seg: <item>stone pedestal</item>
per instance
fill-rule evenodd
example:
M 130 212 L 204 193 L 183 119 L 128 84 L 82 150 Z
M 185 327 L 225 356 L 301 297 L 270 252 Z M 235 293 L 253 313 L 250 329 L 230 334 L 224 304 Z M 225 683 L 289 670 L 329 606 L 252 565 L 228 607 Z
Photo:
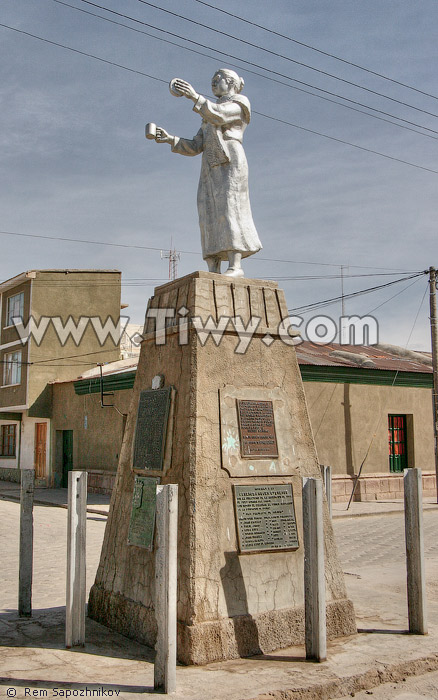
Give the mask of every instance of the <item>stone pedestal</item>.
M 321 477 L 309 421 L 300 373 L 293 345 L 280 337 L 279 325 L 288 315 L 284 295 L 275 282 L 245 279 L 234 280 L 214 273 L 197 272 L 157 288 L 147 309 L 175 309 L 160 337 L 156 338 L 154 317 L 146 320 L 144 337 L 96 581 L 90 593 L 89 616 L 114 629 L 149 645 L 155 644 L 156 628 L 153 605 L 154 595 L 154 554 L 127 543 L 134 482 L 133 445 L 140 392 L 151 388 L 152 379 L 160 373 L 175 390 L 173 409 L 169 418 L 167 456 L 162 472 L 148 471 L 141 474 L 161 477 L 161 483 L 176 483 L 179 487 L 178 577 L 178 659 L 185 664 L 200 664 L 254 654 L 304 642 L 303 534 L 302 529 L 301 482 L 302 476 Z M 292 484 L 299 542 L 296 550 L 240 554 L 233 500 L 233 485 Z M 273 402 L 278 457 L 241 457 L 236 399 Z M 347 596 L 328 512 L 325 504 L 325 549 L 327 600 L 327 629 L 329 638 L 352 634 L 356 631 L 353 607 Z M 251 318 L 260 317 L 258 328 L 245 353 L 234 324 L 230 321 L 217 344 L 199 330 L 209 320 L 216 325 L 225 317 L 238 317 L 246 328 Z M 188 328 L 183 323 L 191 318 Z

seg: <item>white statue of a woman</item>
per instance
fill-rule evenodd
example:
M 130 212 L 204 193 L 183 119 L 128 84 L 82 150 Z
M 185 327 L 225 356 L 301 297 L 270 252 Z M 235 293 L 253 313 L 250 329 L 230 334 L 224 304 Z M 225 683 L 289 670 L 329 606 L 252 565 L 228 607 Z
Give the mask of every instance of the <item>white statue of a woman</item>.
M 158 143 L 170 143 L 173 152 L 192 157 L 202 152 L 202 164 L 197 199 L 203 257 L 207 262 L 209 271 L 220 273 L 221 260 L 228 260 L 229 266 L 224 274 L 235 277 L 244 277 L 240 260 L 259 251 L 262 247 L 252 217 L 248 188 L 248 166 L 242 143 L 243 133 L 250 120 L 250 104 L 247 98 L 239 94 L 243 87 L 244 81 L 233 70 L 219 69 L 212 78 L 212 90 L 217 99 L 216 104 L 197 93 L 189 83 L 180 79 L 174 79 L 171 83 L 171 92 L 177 96 L 184 96 L 194 102 L 193 110 L 202 116 L 201 128 L 192 140 L 171 136 L 161 127 L 157 127 L 155 139 Z

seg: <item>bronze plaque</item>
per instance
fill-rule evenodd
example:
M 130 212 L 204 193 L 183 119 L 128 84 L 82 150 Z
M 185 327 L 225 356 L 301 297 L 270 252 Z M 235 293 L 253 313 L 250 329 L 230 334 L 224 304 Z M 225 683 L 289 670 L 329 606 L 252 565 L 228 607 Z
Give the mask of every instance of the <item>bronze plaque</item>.
M 162 389 L 141 391 L 140 396 L 134 442 L 133 467 L 137 469 L 162 471 L 166 440 L 168 419 L 171 399 L 171 386 Z
M 299 547 L 298 535 L 295 514 L 292 488 L 292 484 L 262 484 L 260 485 L 234 485 L 234 498 L 239 547 L 240 552 L 274 551 L 279 550 L 293 550 Z
M 278 458 L 278 450 L 274 418 L 273 405 L 272 401 L 252 400 L 245 400 L 237 399 L 241 452 L 243 458 Z
M 130 522 L 128 538 L 128 544 L 143 547 L 152 552 L 155 526 L 156 500 L 156 487 L 160 480 L 160 477 L 144 477 L 136 476 L 135 478 Z

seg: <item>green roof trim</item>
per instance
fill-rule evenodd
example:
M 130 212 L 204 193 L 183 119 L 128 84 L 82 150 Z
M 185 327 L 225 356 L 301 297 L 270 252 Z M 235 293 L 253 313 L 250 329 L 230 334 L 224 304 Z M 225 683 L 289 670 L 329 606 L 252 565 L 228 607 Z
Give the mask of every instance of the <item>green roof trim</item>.
M 22 421 L 22 413 L 10 412 L 0 412 L 0 420 Z
M 308 365 L 300 364 L 300 369 L 303 382 L 322 382 L 356 384 L 371 384 L 385 386 L 428 388 L 433 388 L 433 374 L 426 372 L 413 372 L 390 370 L 332 366 Z
M 303 382 L 320 382 L 358 384 L 371 384 L 385 386 L 428 388 L 433 388 L 433 374 L 426 372 L 412 372 L 376 369 L 332 366 L 308 365 L 300 364 L 300 369 Z M 106 392 L 133 389 L 136 373 L 136 369 L 125 372 L 109 375 L 103 377 L 103 390 Z M 100 393 L 100 377 L 95 377 L 91 379 L 82 379 L 74 382 L 75 395 L 84 395 L 96 393 Z
M 132 370 L 127 372 L 122 372 L 111 375 L 103 376 L 103 390 L 106 392 L 113 392 L 115 391 L 131 389 L 134 385 L 136 370 Z M 100 393 L 101 388 L 100 383 L 100 377 L 94 377 L 90 379 L 82 379 L 74 382 L 75 395 L 83 395 L 96 393 Z

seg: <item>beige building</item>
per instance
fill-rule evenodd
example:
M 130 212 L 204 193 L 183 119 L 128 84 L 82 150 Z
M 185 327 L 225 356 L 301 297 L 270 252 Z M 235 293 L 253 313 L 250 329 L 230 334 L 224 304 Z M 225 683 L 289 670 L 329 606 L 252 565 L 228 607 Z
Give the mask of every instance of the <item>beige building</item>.
M 420 466 L 424 475 L 424 493 L 435 496 L 434 449 L 431 388 L 432 376 L 430 356 L 406 352 L 396 348 L 328 345 L 319 347 L 306 342 L 296 348 L 320 464 L 331 465 L 333 472 L 333 498 L 338 501 L 348 500 L 357 475 L 361 469 L 355 497 L 358 501 L 401 497 L 403 468 Z M 53 483 L 65 482 L 65 460 L 62 456 L 62 445 L 67 433 L 72 443 L 74 468 L 88 470 L 90 489 L 110 491 L 114 482 L 123 435 L 125 416 L 128 412 L 137 364 L 135 357 L 104 366 L 102 384 L 99 369 L 90 370 L 74 381 L 57 382 L 53 385 L 52 440 L 52 453 L 57 456 L 53 466 Z M 101 399 L 101 389 L 107 394 L 112 394 Z
M 361 475 L 356 487 L 355 500 L 371 500 L 403 497 L 403 469 L 410 467 L 422 468 L 424 496 L 436 496 L 432 398 L 433 379 L 430 355 L 408 351 L 392 346 L 316 346 L 304 342 L 297 351 L 313 431 L 320 463 L 333 467 L 333 500 L 344 501 L 349 499 L 358 474 Z
M 120 317 L 120 291 L 121 273 L 115 270 L 33 270 L 25 272 L 0 284 L 0 477 L 19 481 L 19 468 L 35 468 L 37 481 L 41 485 L 54 483 L 52 472 L 54 457 L 52 450 L 52 381 L 73 379 L 88 368 L 95 366 L 98 361 L 113 361 L 119 358 L 117 331 L 106 333 L 117 327 Z
M 88 470 L 90 489 L 110 492 L 113 486 L 138 360 L 138 327 L 128 327 L 122 353 L 120 343 L 120 272 L 96 270 L 32 270 L 0 283 L 0 478 L 19 481 L 19 468 L 35 468 L 37 483 L 55 487 L 67 485 L 68 472 L 73 468 Z M 360 471 L 361 477 L 356 486 L 356 498 L 364 500 L 402 496 L 402 469 L 415 466 L 424 470 L 424 493 L 435 496 L 434 449 L 431 390 L 432 386 L 431 358 L 426 354 L 408 352 L 391 346 L 317 346 L 305 341 L 296 348 L 320 464 L 332 466 L 334 500 L 348 500 Z

